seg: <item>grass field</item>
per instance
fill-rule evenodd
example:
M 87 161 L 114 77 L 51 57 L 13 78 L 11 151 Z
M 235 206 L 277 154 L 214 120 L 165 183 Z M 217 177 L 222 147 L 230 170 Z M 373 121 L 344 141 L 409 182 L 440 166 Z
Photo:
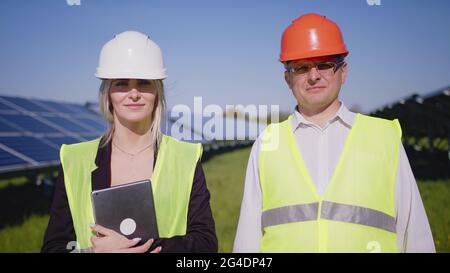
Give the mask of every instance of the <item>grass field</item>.
M 250 148 L 246 148 L 214 157 L 204 164 L 205 173 L 209 189 L 211 193 L 211 204 L 216 224 L 216 229 L 219 241 L 219 252 L 231 252 L 239 215 L 240 203 L 242 198 L 244 177 Z M 419 187 L 431 226 L 438 252 L 450 252 L 450 180 L 419 182 Z M 12 226 L 5 226 L 0 229 L 0 252 L 36 252 L 40 249 L 44 232 L 48 221 L 48 216 L 45 212 L 30 215 L 19 223 Z M 26 186 L 20 178 L 12 183 L 10 182 L 0 181 L 0 199 L 3 191 L 12 187 L 22 187 Z M 23 191 L 23 198 L 14 197 L 11 202 L 33 202 L 29 198 L 34 198 L 29 191 Z
M 418 182 L 419 189 L 431 227 L 436 248 L 438 252 L 450 252 L 450 180 L 443 180 L 439 181 Z

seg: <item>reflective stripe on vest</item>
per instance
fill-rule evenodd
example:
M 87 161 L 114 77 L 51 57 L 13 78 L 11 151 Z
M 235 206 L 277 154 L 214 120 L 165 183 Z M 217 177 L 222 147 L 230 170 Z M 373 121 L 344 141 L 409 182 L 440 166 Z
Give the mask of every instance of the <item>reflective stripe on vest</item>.
M 277 225 L 298 222 L 316 220 L 318 213 L 319 203 L 312 203 L 310 204 L 304 204 L 288 206 L 267 210 L 262 213 L 262 228 Z
M 367 252 L 372 245 L 377 245 L 382 252 L 397 252 L 396 215 L 394 200 L 394 182 L 398 163 L 399 147 L 401 140 L 401 131 L 398 121 L 390 121 L 357 114 L 355 121 L 349 133 L 334 171 L 323 195 L 319 195 L 306 166 L 297 143 L 292 125 L 292 116 L 280 123 L 268 125 L 261 136 L 261 144 L 259 156 L 259 173 L 262 196 L 262 209 L 261 224 L 263 231 L 260 247 L 261 252 Z
M 151 184 L 154 196 L 156 215 L 159 234 L 162 239 L 186 234 L 188 207 L 196 165 L 201 157 L 202 149 L 201 144 L 195 144 L 179 141 L 171 137 L 162 135 L 155 167 L 151 179 Z M 77 242 L 82 250 L 91 246 L 90 238 L 93 234 L 90 226 L 94 221 L 91 197 L 92 188 L 91 173 L 97 168 L 95 161 L 100 139 L 69 145 L 62 145 L 60 153 L 61 162 L 64 172 L 64 179 L 68 201 L 73 221 Z
M 374 227 L 395 233 L 396 231 L 396 219 L 393 217 L 382 212 L 368 208 L 331 202 L 324 201 L 322 204 L 321 218 L 331 220 L 351 223 Z
M 388 215 L 382 212 L 367 208 L 331 202 L 323 201 L 322 204 L 321 218 L 331 220 L 351 223 L 369 226 L 396 233 L 395 218 Z M 288 206 L 272 209 L 263 212 L 262 217 L 262 226 L 263 228 L 276 225 L 307 221 L 317 220 L 318 216 L 319 203 L 312 203 L 310 204 L 304 204 Z

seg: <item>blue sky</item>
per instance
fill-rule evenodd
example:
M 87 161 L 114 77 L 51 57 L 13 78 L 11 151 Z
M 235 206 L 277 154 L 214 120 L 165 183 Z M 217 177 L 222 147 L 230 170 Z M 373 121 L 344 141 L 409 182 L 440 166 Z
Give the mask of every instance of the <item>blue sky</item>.
M 116 34 L 128 30 L 136 30 L 146 33 L 162 48 L 169 78 L 165 81 L 167 98 L 169 106 L 177 104 L 193 105 L 193 96 L 201 96 L 204 104 L 269 104 L 279 105 L 283 111 L 291 111 L 296 101 L 284 82 L 282 65 L 278 61 L 281 33 L 292 20 L 305 13 L 314 12 L 325 15 L 341 26 L 348 49 L 349 76 L 340 96 L 347 106 L 359 105 L 363 111 L 369 111 L 414 93 L 425 94 L 450 85 L 450 0 L 381 0 L 381 6 L 369 6 L 366 0 L 320 0 L 198 1 L 81 0 L 81 6 L 68 6 L 65 0 L 7 0 L 1 2 L 0 17 L 0 94 L 72 102 L 96 101 L 99 82 L 94 76 L 101 47 Z

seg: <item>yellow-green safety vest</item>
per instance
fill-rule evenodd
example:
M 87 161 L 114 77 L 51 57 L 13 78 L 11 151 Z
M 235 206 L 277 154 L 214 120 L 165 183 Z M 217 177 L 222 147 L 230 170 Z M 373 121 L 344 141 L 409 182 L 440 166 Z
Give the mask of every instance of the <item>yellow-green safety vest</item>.
M 188 207 L 196 166 L 202 154 L 202 144 L 195 144 L 179 141 L 166 135 L 162 135 L 156 163 L 151 179 L 151 185 L 154 196 L 157 224 L 160 237 L 165 238 L 186 234 Z M 62 146 L 60 150 L 60 158 L 64 173 L 64 181 L 78 246 L 82 249 L 91 247 L 90 239 L 93 235 L 90 225 L 94 223 L 94 219 L 91 198 L 92 187 L 91 174 L 97 167 L 95 161 L 99 145 L 100 139 Z
M 260 252 L 397 252 L 396 215 L 394 200 L 394 182 L 398 162 L 399 146 L 401 138 L 401 130 L 398 120 L 391 121 L 357 114 L 354 124 L 350 131 L 339 160 L 325 193 L 321 197 L 317 192 L 294 137 L 290 116 L 286 121 L 268 126 L 263 133 L 259 158 L 259 171 L 262 194 L 262 224 L 263 234 L 260 244 Z

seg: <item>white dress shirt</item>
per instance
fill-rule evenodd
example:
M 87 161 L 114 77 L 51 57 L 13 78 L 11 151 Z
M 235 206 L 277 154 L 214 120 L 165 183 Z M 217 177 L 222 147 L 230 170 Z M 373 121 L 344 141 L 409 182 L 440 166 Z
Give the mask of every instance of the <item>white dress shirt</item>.
M 292 128 L 300 151 L 317 190 L 319 194 L 323 195 L 341 155 L 342 150 L 348 134 L 354 123 L 356 114 L 350 111 L 342 103 L 336 114 L 323 128 L 307 120 L 296 110 L 293 115 Z M 395 207 L 397 212 L 396 221 L 397 241 L 398 249 L 402 252 L 436 252 L 429 224 L 416 182 L 403 146 L 400 141 L 399 158 L 395 181 Z M 259 136 L 252 148 L 247 168 L 244 192 L 237 231 L 234 243 L 233 252 L 259 252 L 262 235 L 261 223 L 262 203 L 258 161 L 261 141 Z

